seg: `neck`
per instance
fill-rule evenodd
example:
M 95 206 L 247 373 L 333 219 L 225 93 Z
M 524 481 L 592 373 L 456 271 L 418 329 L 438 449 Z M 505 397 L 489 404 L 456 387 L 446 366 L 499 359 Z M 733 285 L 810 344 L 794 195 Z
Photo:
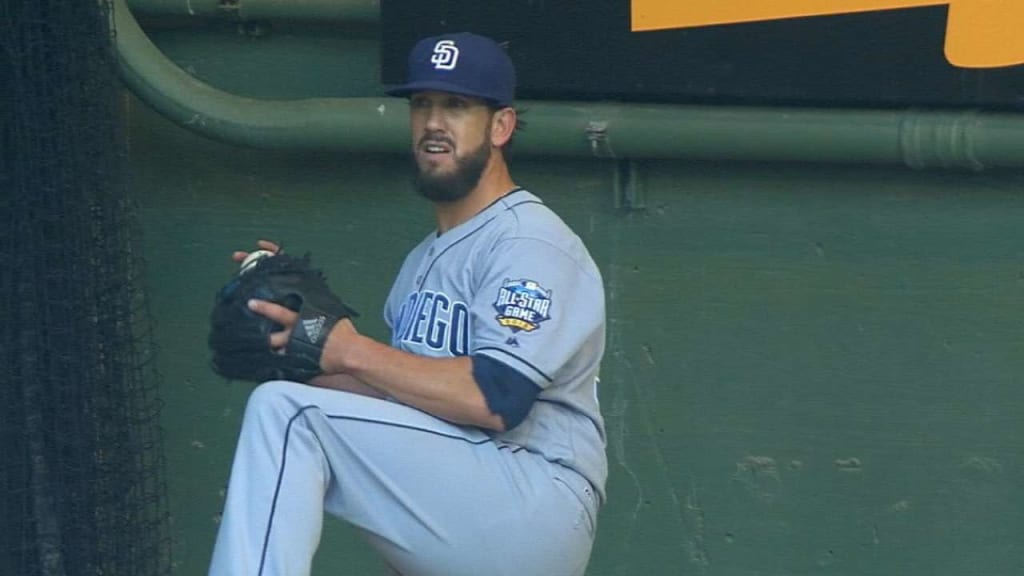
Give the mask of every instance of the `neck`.
M 438 233 L 442 234 L 467 221 L 498 199 L 516 187 L 512 179 L 507 166 L 500 154 L 493 154 L 478 183 L 465 197 L 455 202 L 441 203 L 435 203 L 435 213 L 438 225 Z

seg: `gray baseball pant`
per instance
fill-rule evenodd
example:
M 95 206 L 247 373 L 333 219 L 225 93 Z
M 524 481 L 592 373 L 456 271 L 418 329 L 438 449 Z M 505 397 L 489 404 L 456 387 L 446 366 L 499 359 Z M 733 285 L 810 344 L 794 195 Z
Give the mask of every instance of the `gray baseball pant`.
M 594 539 L 597 505 L 591 485 L 575 472 L 529 451 L 497 443 L 477 428 L 457 426 L 398 403 L 286 381 L 272 381 L 256 387 L 249 398 L 231 472 L 222 519 L 209 572 L 210 576 L 308 576 L 320 538 L 324 510 L 354 525 L 396 573 L 406 576 L 583 576 Z

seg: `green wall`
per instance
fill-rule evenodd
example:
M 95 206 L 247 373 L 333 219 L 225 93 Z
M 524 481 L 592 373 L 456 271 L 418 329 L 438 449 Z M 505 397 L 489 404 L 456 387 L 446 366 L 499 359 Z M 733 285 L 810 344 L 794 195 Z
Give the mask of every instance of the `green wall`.
M 590 575 L 1008 575 L 1024 573 L 1024 388 L 1024 310 L 1017 304 L 1024 285 L 1024 173 L 967 174 L 864 167 L 673 162 L 641 163 L 643 210 L 618 208 L 607 161 L 515 159 L 516 181 L 543 196 L 587 241 L 604 274 L 608 298 L 609 338 L 600 393 L 609 431 L 610 501 L 603 511 Z M 407 159 L 248 150 L 207 141 L 169 123 L 130 98 L 132 187 L 138 206 L 165 408 L 163 414 L 177 575 L 205 574 L 248 384 L 224 382 L 207 368 L 206 321 L 214 293 L 235 269 L 227 256 L 263 236 L 281 240 L 292 252 L 312 251 L 338 291 L 362 312 L 361 331 L 386 337 L 379 311 L 402 256 L 433 226 L 430 206 L 409 190 Z M 282 31 L 257 39 L 216 28 L 153 30 L 163 50 L 201 77 L 233 91 L 270 97 L 373 92 L 376 48 L 366 37 L 340 41 L 327 30 Z M 378 574 L 382 567 L 343 524 L 331 520 L 316 563 L 318 574 Z M 349 63 L 325 75 L 335 56 Z

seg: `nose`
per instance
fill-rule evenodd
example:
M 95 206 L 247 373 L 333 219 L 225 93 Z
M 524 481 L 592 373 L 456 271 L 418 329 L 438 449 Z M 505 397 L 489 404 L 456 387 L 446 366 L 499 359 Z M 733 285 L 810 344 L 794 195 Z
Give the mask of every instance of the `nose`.
M 427 108 L 425 116 L 425 126 L 428 131 L 439 130 L 444 126 L 444 119 L 443 108 L 440 106 L 432 105 Z

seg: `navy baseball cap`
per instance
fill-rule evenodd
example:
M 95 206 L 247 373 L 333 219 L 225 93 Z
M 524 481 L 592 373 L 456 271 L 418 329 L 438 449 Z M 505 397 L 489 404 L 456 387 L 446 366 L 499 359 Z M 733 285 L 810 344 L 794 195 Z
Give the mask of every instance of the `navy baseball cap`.
M 505 50 L 496 42 L 486 37 L 466 32 L 429 37 L 419 41 L 410 52 L 408 62 L 407 82 L 403 85 L 386 91 L 391 96 L 407 96 L 415 92 L 434 90 L 481 98 L 495 103 L 500 106 L 509 106 L 513 103 L 516 81 L 514 65 Z

